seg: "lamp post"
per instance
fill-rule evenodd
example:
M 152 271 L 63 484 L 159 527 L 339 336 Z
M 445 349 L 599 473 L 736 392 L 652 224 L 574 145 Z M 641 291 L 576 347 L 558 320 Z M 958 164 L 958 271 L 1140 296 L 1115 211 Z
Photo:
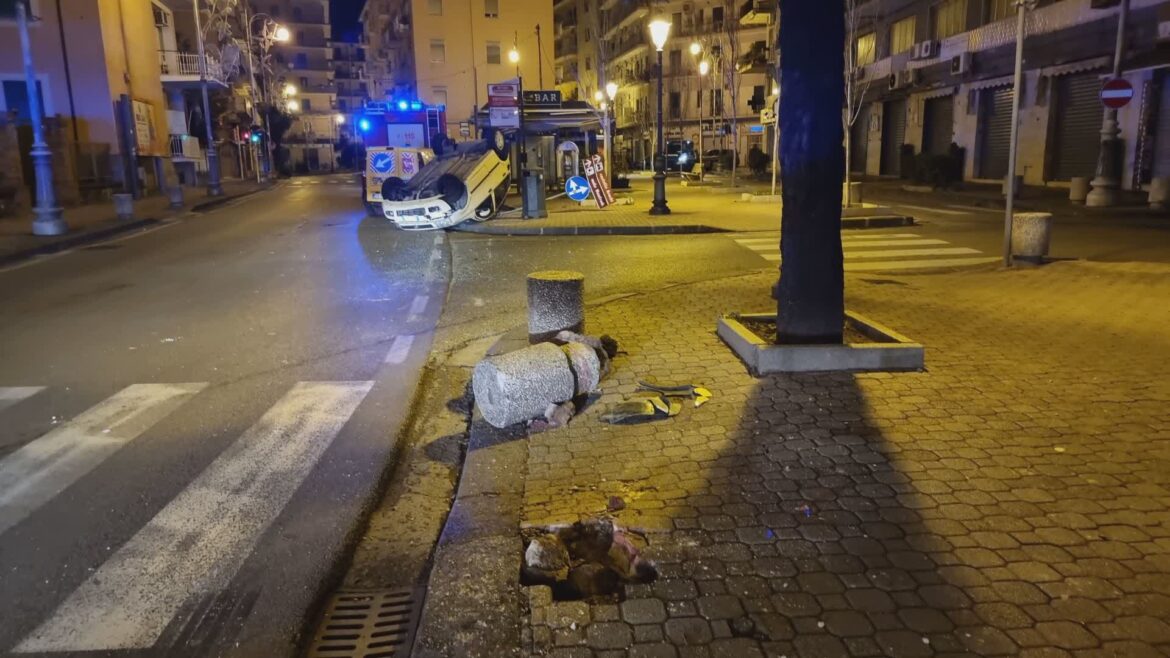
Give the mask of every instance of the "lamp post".
M 199 61 L 199 69 L 205 127 L 208 149 L 207 159 L 208 167 L 208 196 L 223 196 L 223 191 L 220 178 L 220 171 L 218 155 L 216 147 L 214 131 L 211 118 L 207 78 L 207 63 L 202 32 L 199 4 L 199 0 L 192 0 L 193 11 L 196 31 Z
M 610 81 L 605 86 L 606 95 L 609 100 L 607 112 L 604 115 L 606 121 L 605 130 L 605 160 L 606 174 L 611 182 L 614 180 L 614 173 L 612 167 L 613 130 L 616 122 L 615 118 L 616 110 L 615 101 L 619 88 L 618 83 Z
M 1121 131 L 1117 121 L 1118 109 L 1107 107 L 1104 112 L 1096 177 L 1090 183 L 1092 188 L 1086 198 L 1084 205 L 1094 207 L 1105 207 L 1117 205 L 1121 180 L 1121 173 L 1120 169 L 1123 145 L 1120 136 Z M 1125 45 L 1125 35 L 1130 4 L 1129 0 L 1121 0 L 1112 73 L 1114 79 L 1120 78 Z
M 259 106 L 255 90 L 256 80 L 253 57 L 252 33 L 255 21 L 262 19 L 263 23 L 260 32 L 261 65 L 260 76 L 260 95 L 259 102 L 264 104 L 265 108 L 260 115 L 263 121 L 264 131 L 264 138 L 260 144 L 260 150 L 262 154 L 262 172 L 257 172 L 262 182 L 270 176 L 271 166 L 269 148 L 270 142 L 268 112 L 269 102 L 267 94 L 267 80 L 266 71 L 268 63 L 268 52 L 273 42 L 287 42 L 290 37 L 289 31 L 275 22 L 268 14 L 260 13 L 248 16 L 249 3 L 244 3 L 246 31 L 246 41 L 249 73 L 251 77 L 251 91 L 253 111 L 253 123 L 257 123 L 257 114 Z
M 337 163 L 336 145 L 342 130 L 341 126 L 344 125 L 346 119 L 343 114 L 337 113 L 334 117 L 334 121 L 331 127 L 331 158 L 330 169 L 333 170 Z
M 700 61 L 698 66 L 700 99 L 699 104 L 699 158 L 700 180 L 703 180 L 704 174 L 703 153 L 704 149 L 703 144 L 703 106 L 702 102 L 703 90 L 703 80 L 710 69 L 710 63 L 705 59 Z
M 1022 80 L 1023 47 L 1026 34 L 1026 12 L 1036 7 L 1037 0 L 1015 0 L 1017 8 L 1017 38 L 1012 101 L 1012 107 L 1007 187 L 1008 191 L 1005 206 L 1005 220 L 1003 253 L 1004 265 L 1009 268 L 1012 264 L 1011 244 L 1012 236 L 1012 224 L 1014 208 L 1018 137 L 1020 100 L 1020 91 Z
M 651 38 L 657 52 L 657 134 L 654 181 L 654 198 L 649 214 L 654 215 L 663 215 L 670 214 L 670 210 L 667 204 L 665 185 L 666 152 L 663 134 L 663 77 L 662 52 L 670 33 L 671 23 L 663 19 L 656 19 L 649 24 Z
M 64 234 L 67 230 L 67 226 L 62 216 L 62 210 L 56 202 L 52 168 L 51 151 L 44 139 L 43 116 L 32 57 L 28 25 L 27 7 L 23 0 L 18 0 L 15 7 L 20 37 L 31 124 L 33 133 L 33 142 L 30 152 L 34 165 L 36 184 L 36 204 L 34 208 L 33 235 L 50 236 Z

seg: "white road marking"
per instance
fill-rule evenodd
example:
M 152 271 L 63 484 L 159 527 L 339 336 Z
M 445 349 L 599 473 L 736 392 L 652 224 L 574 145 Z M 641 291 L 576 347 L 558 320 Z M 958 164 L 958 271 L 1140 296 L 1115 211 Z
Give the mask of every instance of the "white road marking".
M 136 384 L 127 387 L 58 428 L 27 444 L 0 462 L 0 533 L 15 525 L 177 408 L 205 387 L 207 383 L 180 383 L 176 384 Z
M 227 586 L 264 532 L 277 516 L 373 386 L 368 382 L 300 382 L 294 387 L 66 599 L 53 614 L 16 647 L 16 653 L 142 649 L 151 648 L 177 612 L 192 599 Z
M 440 260 L 442 256 L 440 249 L 433 249 L 431 253 L 430 260 L 434 261 L 436 260 Z
M 394 340 L 385 358 L 385 363 L 390 364 L 400 364 L 404 362 L 409 354 L 414 339 L 414 335 L 399 335 Z
M 842 243 L 842 249 L 899 246 L 911 246 L 944 245 L 949 243 L 943 240 L 933 239 L 913 239 L 909 240 L 896 240 L 880 241 L 876 240 L 864 241 L 851 241 Z M 777 250 L 777 245 L 773 244 L 752 244 L 743 246 L 754 251 L 764 252 Z
M 846 263 L 843 268 L 847 272 L 860 272 L 941 268 L 979 265 L 1001 261 L 1001 257 L 973 257 L 971 258 L 937 259 L 923 260 L 875 262 L 865 263 Z
M 443 235 L 441 234 L 436 234 L 433 240 L 433 244 L 437 245 L 441 245 L 443 241 Z
M 425 310 L 429 300 L 429 295 L 418 295 L 413 300 L 409 312 L 412 315 L 419 315 Z
M 897 249 L 868 251 L 844 251 L 844 260 L 882 258 L 902 258 L 922 256 L 934 256 L 972 254 L 978 254 L 983 253 L 978 250 L 960 247 L 931 249 L 911 249 L 901 250 Z M 766 261 L 779 262 L 781 258 L 779 253 L 760 254 Z
M 22 401 L 45 389 L 43 386 L 25 386 L 23 387 L 0 387 L 0 411 L 1 411 Z
M 872 235 L 842 235 L 842 243 L 857 241 L 886 240 L 893 239 L 912 239 L 922 237 L 916 234 L 876 234 Z M 771 237 L 761 238 L 743 238 L 734 240 L 738 243 L 746 245 L 764 243 L 774 245 L 779 245 L 779 235 L 778 233 Z
M 973 213 L 965 211 L 948 210 L 938 207 L 928 207 L 903 204 L 892 204 L 896 207 L 920 211 L 929 213 L 933 213 L 945 215 L 964 216 L 970 215 Z

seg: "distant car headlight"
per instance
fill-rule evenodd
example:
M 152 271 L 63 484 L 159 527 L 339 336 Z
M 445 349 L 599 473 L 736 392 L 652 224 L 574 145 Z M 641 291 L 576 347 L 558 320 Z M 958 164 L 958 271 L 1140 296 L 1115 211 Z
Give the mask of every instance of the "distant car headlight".
M 688 155 L 684 153 L 679 155 L 678 160 L 681 163 L 685 164 L 689 159 Z

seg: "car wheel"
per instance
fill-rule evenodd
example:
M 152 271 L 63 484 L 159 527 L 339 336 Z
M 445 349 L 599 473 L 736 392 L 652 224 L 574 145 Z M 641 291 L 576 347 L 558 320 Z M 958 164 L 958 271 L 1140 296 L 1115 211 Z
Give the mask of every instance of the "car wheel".
M 501 160 L 507 160 L 509 153 L 506 137 L 502 131 L 497 129 L 489 129 L 486 136 L 487 141 L 489 146 Z
M 365 203 L 365 208 L 368 216 L 373 217 L 379 217 L 383 216 L 383 213 L 380 204 L 370 203 Z

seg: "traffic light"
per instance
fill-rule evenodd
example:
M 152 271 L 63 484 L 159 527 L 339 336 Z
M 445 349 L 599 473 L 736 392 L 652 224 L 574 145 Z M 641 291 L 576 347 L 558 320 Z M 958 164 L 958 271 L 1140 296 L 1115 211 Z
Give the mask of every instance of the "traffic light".
M 261 127 L 254 125 L 249 130 L 246 134 L 247 139 L 248 139 L 253 143 L 257 143 L 261 142 L 263 135 L 263 131 Z

